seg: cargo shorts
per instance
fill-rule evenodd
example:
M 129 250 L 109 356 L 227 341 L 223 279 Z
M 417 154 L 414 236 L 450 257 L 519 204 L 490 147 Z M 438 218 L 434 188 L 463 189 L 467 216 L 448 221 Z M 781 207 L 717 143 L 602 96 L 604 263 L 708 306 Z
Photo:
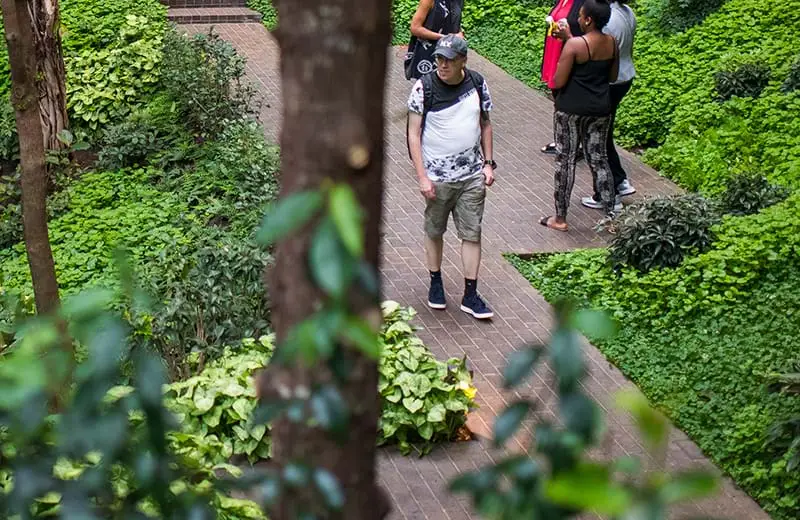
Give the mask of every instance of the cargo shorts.
M 480 242 L 486 192 L 485 179 L 482 172 L 478 175 L 462 181 L 450 182 L 434 182 L 435 194 L 435 200 L 426 199 L 426 206 L 424 216 L 424 226 L 427 236 L 432 239 L 439 239 L 445 234 L 450 213 L 452 213 L 458 237 L 462 240 L 473 242 Z

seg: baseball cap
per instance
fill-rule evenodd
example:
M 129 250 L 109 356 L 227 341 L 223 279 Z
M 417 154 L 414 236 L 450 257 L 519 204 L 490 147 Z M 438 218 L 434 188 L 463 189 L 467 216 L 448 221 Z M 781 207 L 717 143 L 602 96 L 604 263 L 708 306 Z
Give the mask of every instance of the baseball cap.
M 439 39 L 433 54 L 435 56 L 442 56 L 448 59 L 454 59 L 458 56 L 466 56 L 468 51 L 468 45 L 465 39 L 453 34 L 448 34 Z

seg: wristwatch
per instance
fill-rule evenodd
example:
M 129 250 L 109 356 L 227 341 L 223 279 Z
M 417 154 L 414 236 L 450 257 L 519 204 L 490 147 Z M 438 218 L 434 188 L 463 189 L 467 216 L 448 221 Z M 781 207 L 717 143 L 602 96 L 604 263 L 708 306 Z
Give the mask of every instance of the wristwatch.
M 497 169 L 497 165 L 496 161 L 492 160 L 485 160 L 484 163 L 484 165 L 490 165 L 493 169 Z

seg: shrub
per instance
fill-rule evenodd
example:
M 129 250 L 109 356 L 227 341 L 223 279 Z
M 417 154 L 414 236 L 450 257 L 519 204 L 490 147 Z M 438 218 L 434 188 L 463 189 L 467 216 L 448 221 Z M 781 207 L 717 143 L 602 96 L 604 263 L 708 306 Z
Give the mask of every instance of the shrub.
M 194 368 L 202 370 L 188 379 L 170 384 L 167 388 L 165 406 L 176 415 L 185 432 L 202 440 L 196 447 L 196 457 L 206 459 L 211 465 L 228 462 L 233 458 L 245 460 L 251 464 L 270 457 L 270 437 L 266 424 L 251 425 L 252 416 L 258 404 L 253 377 L 253 373 L 267 365 L 273 350 L 273 339 L 264 335 L 258 340 L 247 339 L 236 349 L 226 348 L 223 357 L 205 364 L 204 357 L 197 352 L 193 353 Z
M 85 128 L 90 134 L 94 134 L 104 125 L 120 121 L 135 107 L 143 103 L 143 99 L 154 92 L 159 79 L 158 66 L 161 61 L 165 26 L 163 22 L 156 24 L 144 17 L 129 14 L 112 44 L 100 50 L 86 49 L 65 58 L 67 70 L 67 104 L 73 125 Z
M 154 308 L 149 343 L 153 344 L 165 360 L 174 379 L 189 376 L 186 356 L 193 351 L 199 352 L 209 359 L 216 359 L 221 356 L 223 347 L 242 337 L 258 337 L 269 332 L 269 303 L 262 278 L 270 258 L 268 254 L 252 243 L 201 228 L 190 235 L 183 246 L 174 247 L 172 251 L 146 267 L 152 290 L 164 304 Z
M 177 122 L 177 114 L 173 103 L 163 95 L 143 107 L 135 109 L 123 122 L 104 128 L 100 143 L 100 150 L 98 156 L 98 167 L 111 170 L 135 166 L 145 166 L 158 154 L 178 147 L 180 141 L 185 138 L 185 132 Z
M 722 194 L 721 203 L 724 212 L 736 215 L 747 215 L 752 214 L 786 199 L 789 194 L 785 188 L 771 184 L 763 175 L 755 173 L 747 173 L 734 176 L 729 179 L 726 191 Z
M 384 325 L 382 331 L 382 351 L 379 369 L 379 391 L 383 401 L 378 444 L 396 443 L 402 453 L 408 453 L 413 449 L 426 454 L 435 442 L 454 440 L 466 421 L 466 413 L 474 407 L 475 389 L 472 385 L 471 374 L 467 371 L 465 359 L 452 358 L 444 362 L 438 361 L 415 335 L 409 322 L 416 313 L 410 308 L 401 308 L 397 302 L 389 301 L 383 303 Z
M 620 215 L 616 232 L 609 249 L 609 258 L 615 269 L 627 265 L 644 272 L 656 267 L 674 267 L 680 264 L 688 252 L 702 252 L 708 249 L 713 239 L 711 227 L 718 219 L 708 202 L 700 195 L 680 195 L 647 200 L 630 206 Z
M 657 25 L 663 30 L 670 32 L 682 31 L 702 22 L 707 15 L 717 9 L 723 4 L 725 0 L 653 0 L 644 4 L 644 11 L 646 15 L 654 19 Z
M 167 94 L 175 101 L 181 119 L 192 133 L 204 139 L 213 139 L 220 135 L 227 126 L 255 112 L 251 105 L 256 91 L 244 81 L 245 59 L 238 54 L 230 43 L 222 39 L 211 31 L 207 34 L 199 34 L 189 37 L 170 30 L 167 34 L 164 50 L 164 61 L 162 69 L 162 82 Z
M 790 69 L 782 86 L 782 91 L 786 93 L 793 92 L 800 89 L 800 56 L 798 56 L 792 64 Z
M 166 6 L 155 0 L 106 0 L 99 2 L 88 0 L 61 0 L 60 11 L 62 26 L 62 45 L 65 55 L 73 56 L 85 51 L 98 51 L 119 45 L 121 33 L 126 31 L 131 19 L 144 20 L 146 25 L 156 34 L 166 26 Z M 139 39 L 135 34 L 128 32 L 125 39 L 132 44 Z
M 714 76 L 715 88 L 718 98 L 723 101 L 729 100 L 732 96 L 755 98 L 759 96 L 769 83 L 770 79 L 770 70 L 768 66 L 763 63 L 752 62 L 739 65 L 734 68 L 730 68 L 716 72 Z
M 19 143 L 17 135 L 15 116 L 14 110 L 8 97 L 2 94 L 2 89 L 0 89 L 0 163 L 8 162 L 9 163 L 15 162 L 19 157 Z M 7 173 L 3 164 L 0 164 L 0 174 Z M 2 201 L 2 194 L 0 194 L 0 201 Z

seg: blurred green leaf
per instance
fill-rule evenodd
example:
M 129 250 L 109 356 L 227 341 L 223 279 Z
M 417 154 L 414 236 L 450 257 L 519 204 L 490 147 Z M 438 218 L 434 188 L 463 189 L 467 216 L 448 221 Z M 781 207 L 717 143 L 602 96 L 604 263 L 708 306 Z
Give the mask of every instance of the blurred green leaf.
M 321 493 L 327 506 L 335 510 L 340 510 L 344 505 L 345 499 L 344 494 L 337 478 L 330 472 L 323 468 L 315 468 L 313 475 L 314 482 L 317 488 Z
M 318 286 L 331 296 L 337 299 L 342 299 L 353 278 L 355 269 L 355 262 L 343 246 L 333 223 L 329 218 L 325 218 L 320 224 L 313 237 L 309 255 L 310 266 L 313 277 Z
M 548 498 L 559 505 L 588 510 L 598 514 L 611 515 L 619 515 L 625 512 L 632 502 L 633 497 L 624 487 L 614 482 L 608 469 L 598 464 L 586 463 L 580 465 L 572 471 L 557 475 L 545 484 L 545 493 Z
M 664 485 L 660 491 L 660 495 L 666 504 L 672 504 L 700 499 L 710 495 L 718 489 L 719 485 L 718 479 L 713 475 L 707 472 L 699 471 L 687 471 L 673 475 L 669 482 Z
M 329 209 L 331 217 L 345 246 L 353 257 L 360 258 L 364 252 L 362 221 L 362 211 L 358 201 L 351 187 L 346 184 L 337 184 L 329 192 Z
M 504 381 L 504 387 L 508 389 L 515 387 L 523 381 L 531 372 L 533 368 L 544 352 L 544 348 L 532 346 L 513 352 L 509 357 L 503 373 Z
M 314 215 L 322 205 L 323 199 L 322 194 L 317 190 L 292 193 L 285 197 L 279 199 L 269 207 L 256 236 L 256 242 L 265 246 L 270 245 L 306 224 Z
M 630 413 L 633 417 L 636 424 L 644 439 L 651 448 L 657 448 L 663 446 L 667 439 L 669 430 L 669 424 L 666 418 L 661 414 L 650 406 L 645 396 L 636 390 L 626 390 L 628 391 L 618 392 L 616 401 L 619 407 Z
M 527 401 L 517 401 L 510 405 L 495 419 L 494 428 L 494 441 L 496 446 L 501 446 L 516 433 L 525 417 L 531 409 L 531 404 Z

